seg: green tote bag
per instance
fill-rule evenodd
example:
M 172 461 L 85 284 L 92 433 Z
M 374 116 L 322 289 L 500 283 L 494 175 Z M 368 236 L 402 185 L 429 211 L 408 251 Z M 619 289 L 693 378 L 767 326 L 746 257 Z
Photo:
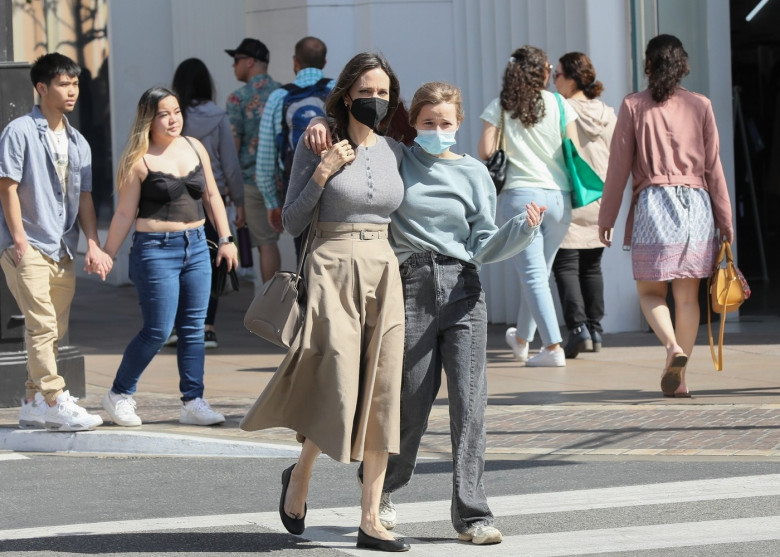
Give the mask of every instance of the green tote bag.
M 563 143 L 563 153 L 572 189 L 572 208 L 580 208 L 602 198 L 604 183 L 590 166 L 578 153 L 572 140 L 565 136 L 565 119 L 562 98 L 559 94 L 554 93 L 559 107 L 561 132 Z

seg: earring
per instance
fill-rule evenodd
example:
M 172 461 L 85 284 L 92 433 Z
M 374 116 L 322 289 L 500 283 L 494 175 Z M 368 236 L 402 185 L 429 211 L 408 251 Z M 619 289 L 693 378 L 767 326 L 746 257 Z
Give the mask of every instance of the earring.
M 344 102 L 344 106 L 347 108 L 349 108 L 349 106 L 347 102 L 345 100 Z

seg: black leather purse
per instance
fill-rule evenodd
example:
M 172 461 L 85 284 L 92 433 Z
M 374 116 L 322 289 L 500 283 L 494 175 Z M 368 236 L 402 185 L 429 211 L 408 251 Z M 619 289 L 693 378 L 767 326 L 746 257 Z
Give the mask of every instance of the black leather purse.
M 506 178 L 507 157 L 505 147 L 504 120 L 504 113 L 502 109 L 500 124 L 496 141 L 496 148 L 494 152 L 488 159 L 486 163 L 487 168 L 496 189 L 496 193 L 499 194 L 503 188 Z
M 216 259 L 219 246 L 211 240 L 207 240 L 212 268 L 211 296 L 218 297 L 234 291 L 239 291 L 239 279 L 235 268 L 230 271 L 227 270 L 227 261 L 223 259 L 218 267 L 216 264 Z

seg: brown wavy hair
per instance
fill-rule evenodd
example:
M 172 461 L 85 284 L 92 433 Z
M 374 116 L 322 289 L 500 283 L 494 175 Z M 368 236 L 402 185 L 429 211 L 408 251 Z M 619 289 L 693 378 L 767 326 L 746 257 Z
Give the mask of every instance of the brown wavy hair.
M 549 61 L 544 51 L 536 47 L 526 45 L 519 48 L 513 52 L 504 74 L 500 98 L 501 107 L 510 114 L 512 118 L 519 119 L 525 126 L 530 127 L 541 121 L 545 114 L 545 109 L 541 91 L 545 88 L 549 75 Z
M 651 39 L 648 43 L 645 53 L 645 73 L 648 78 L 649 83 L 648 87 L 654 100 L 659 103 L 663 103 L 672 96 L 683 78 L 691 72 L 688 61 L 688 55 L 684 48 L 682 43 L 677 37 L 663 33 Z
M 325 103 L 325 111 L 330 121 L 335 140 L 350 139 L 348 135 L 349 111 L 345 104 L 344 98 L 348 93 L 353 84 L 367 71 L 379 68 L 387 74 L 390 80 L 389 97 L 389 105 L 387 114 L 378 126 L 377 132 L 384 133 L 387 129 L 393 117 L 398 105 L 400 96 L 400 82 L 385 58 L 381 54 L 364 52 L 356 55 L 345 65 Z
M 575 81 L 577 89 L 583 92 L 588 99 L 594 99 L 600 96 L 604 89 L 603 83 L 596 80 L 596 72 L 589 57 L 585 54 L 580 52 L 569 52 L 560 57 L 559 60 L 563 73 L 566 77 Z

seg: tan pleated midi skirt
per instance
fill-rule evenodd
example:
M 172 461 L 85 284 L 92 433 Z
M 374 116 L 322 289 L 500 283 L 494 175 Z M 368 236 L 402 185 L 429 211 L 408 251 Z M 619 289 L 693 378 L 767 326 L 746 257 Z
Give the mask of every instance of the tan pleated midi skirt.
M 305 265 L 308 296 L 305 319 L 301 332 L 267 386 L 240 424 L 241 429 L 251 431 L 275 427 L 286 427 L 310 439 L 328 456 L 341 462 L 362 461 L 364 450 L 398 453 L 400 438 L 400 395 L 404 342 L 404 305 L 398 262 L 388 241 L 386 225 L 320 222 Z

